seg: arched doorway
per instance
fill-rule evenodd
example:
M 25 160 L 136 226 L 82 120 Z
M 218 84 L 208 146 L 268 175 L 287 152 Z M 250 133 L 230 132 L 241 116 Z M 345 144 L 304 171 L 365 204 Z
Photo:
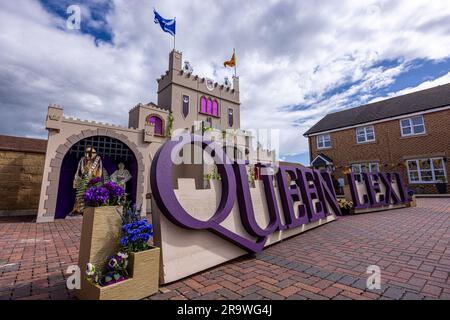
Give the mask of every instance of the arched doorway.
M 78 163 L 84 154 L 86 147 L 90 146 L 94 148 L 102 160 L 104 170 L 107 177 L 113 174 L 117 168 L 119 163 L 124 163 L 125 167 L 130 173 L 132 177 L 127 183 L 126 187 L 126 191 L 129 196 L 129 200 L 136 202 L 136 196 L 138 172 L 138 165 L 135 154 L 126 144 L 119 140 L 111 137 L 95 135 L 81 140 L 74 144 L 65 155 L 61 166 L 57 199 L 55 213 L 55 218 L 60 219 L 64 218 L 72 211 L 75 199 L 76 190 L 72 186 Z

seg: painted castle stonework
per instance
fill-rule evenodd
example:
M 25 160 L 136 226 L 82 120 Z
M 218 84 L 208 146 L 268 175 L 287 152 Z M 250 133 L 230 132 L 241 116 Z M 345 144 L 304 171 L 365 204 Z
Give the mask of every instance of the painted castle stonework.
M 37 222 L 45 222 L 52 221 L 56 218 L 65 218 L 71 211 L 76 198 L 73 182 L 79 161 L 84 155 L 86 148 L 92 147 L 101 158 L 104 174 L 108 176 L 114 173 L 121 162 L 132 177 L 126 184 L 126 189 L 132 201 L 142 208 L 143 215 L 151 210 L 150 166 L 157 151 L 174 133 L 187 132 L 203 135 L 207 134 L 218 141 L 224 130 L 234 130 L 231 138 L 233 143 L 232 149 L 227 151 L 231 153 L 235 159 L 247 160 L 251 163 L 262 162 L 272 162 L 274 155 L 269 151 L 260 149 L 256 152 L 251 148 L 252 138 L 249 134 L 239 129 L 240 123 L 239 78 L 233 76 L 232 83 L 226 79 L 224 84 L 219 84 L 209 79 L 193 75 L 189 64 L 182 65 L 182 53 L 174 50 L 169 54 L 169 69 L 158 81 L 158 104 L 139 104 L 129 111 L 129 126 L 125 127 L 65 117 L 63 107 L 53 105 L 49 106 L 46 122 L 48 133 L 48 139 L 38 211 Z M 180 166 L 175 169 L 174 184 L 178 184 L 177 178 L 193 178 L 197 188 L 205 187 L 204 176 L 212 170 L 211 166 L 194 165 L 190 166 Z

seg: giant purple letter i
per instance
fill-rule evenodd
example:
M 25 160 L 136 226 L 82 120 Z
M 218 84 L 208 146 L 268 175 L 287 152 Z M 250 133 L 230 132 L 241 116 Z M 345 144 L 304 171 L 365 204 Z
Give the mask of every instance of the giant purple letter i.
M 258 252 L 262 250 L 269 235 L 279 230 L 293 229 L 305 224 L 321 219 L 332 213 L 341 215 L 337 201 L 330 174 L 320 172 L 302 167 L 280 167 L 277 173 L 277 181 L 283 215 L 281 217 L 278 207 L 276 193 L 273 181 L 273 175 L 263 175 L 262 179 L 269 218 L 269 224 L 263 229 L 256 221 L 245 164 L 231 163 L 226 154 L 220 146 L 213 142 L 202 140 L 202 137 L 194 135 L 181 135 L 178 141 L 171 140 L 167 142 L 159 149 L 152 162 L 151 175 L 151 186 L 155 202 L 159 209 L 171 222 L 180 227 L 190 229 L 206 229 L 250 252 Z M 187 144 L 196 144 L 206 151 L 213 157 L 221 177 L 222 189 L 221 199 L 215 214 L 207 221 L 202 221 L 193 217 L 181 206 L 174 192 L 173 179 L 173 166 L 171 155 L 176 154 Z M 257 239 L 253 241 L 225 228 L 221 224 L 231 212 L 236 199 L 238 203 L 240 218 L 247 233 Z M 294 212 L 294 203 L 298 203 L 298 217 Z

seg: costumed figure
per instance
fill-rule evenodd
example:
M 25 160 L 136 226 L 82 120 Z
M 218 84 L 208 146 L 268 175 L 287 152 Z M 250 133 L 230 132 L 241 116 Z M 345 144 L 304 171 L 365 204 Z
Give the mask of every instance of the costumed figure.
M 95 149 L 91 147 L 86 147 L 85 151 L 85 155 L 80 159 L 74 179 L 73 184 L 73 188 L 76 189 L 76 195 L 75 204 L 73 209 L 69 216 L 74 216 L 82 214 L 84 210 L 84 195 L 87 189 L 88 184 L 90 180 L 97 177 L 102 178 L 103 172 L 102 160 L 97 154 Z
M 125 165 L 122 162 L 118 164 L 118 170 L 115 171 L 110 177 L 111 181 L 117 184 L 123 188 L 125 191 L 126 189 L 126 184 L 132 177 L 132 176 L 129 171 L 125 169 Z

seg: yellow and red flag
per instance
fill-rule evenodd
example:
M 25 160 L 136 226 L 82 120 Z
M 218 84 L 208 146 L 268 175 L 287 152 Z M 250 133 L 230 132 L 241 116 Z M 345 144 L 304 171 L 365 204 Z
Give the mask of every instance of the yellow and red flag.
M 236 58 L 235 51 L 234 51 L 232 56 L 230 60 L 226 61 L 223 63 L 224 67 L 235 67 L 236 65 Z

